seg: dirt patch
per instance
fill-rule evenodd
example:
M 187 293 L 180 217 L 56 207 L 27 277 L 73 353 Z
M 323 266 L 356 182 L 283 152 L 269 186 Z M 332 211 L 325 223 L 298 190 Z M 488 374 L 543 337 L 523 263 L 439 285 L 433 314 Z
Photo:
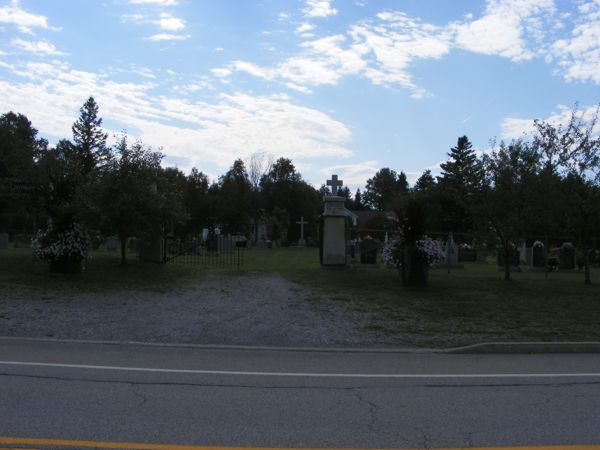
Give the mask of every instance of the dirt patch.
M 0 296 L 0 335 L 7 336 L 102 340 L 229 345 L 304 346 L 363 346 L 380 347 L 398 345 L 398 337 L 388 335 L 372 325 L 369 313 L 357 309 L 352 300 L 342 302 L 310 291 L 277 275 L 244 275 L 236 277 L 225 277 L 210 279 L 163 293 L 134 290 L 100 293 L 31 289 L 6 289 Z

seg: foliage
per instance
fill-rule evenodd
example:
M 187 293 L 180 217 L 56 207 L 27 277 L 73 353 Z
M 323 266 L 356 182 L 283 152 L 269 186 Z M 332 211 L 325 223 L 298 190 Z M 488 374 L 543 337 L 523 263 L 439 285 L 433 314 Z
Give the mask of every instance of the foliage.
M 56 261 L 68 259 L 81 261 L 87 258 L 91 244 L 91 240 L 87 232 L 78 223 L 73 223 L 70 227 L 63 231 L 55 229 L 51 226 L 45 230 L 39 230 L 32 242 L 33 253 L 36 258 L 46 261 Z
M 388 168 L 383 168 L 376 173 L 373 177 L 367 180 L 366 187 L 363 196 L 364 204 L 373 209 L 381 211 L 391 208 L 394 200 L 399 195 L 408 193 L 408 184 L 406 179 L 406 175 L 401 171 L 399 175 L 395 171 Z

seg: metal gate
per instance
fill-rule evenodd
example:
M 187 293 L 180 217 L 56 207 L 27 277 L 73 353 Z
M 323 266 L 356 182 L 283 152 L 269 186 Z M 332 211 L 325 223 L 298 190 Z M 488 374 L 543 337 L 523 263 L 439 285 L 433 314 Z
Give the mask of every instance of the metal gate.
M 164 247 L 164 253 L 163 262 L 171 264 L 193 264 L 207 266 L 217 266 L 224 267 L 228 266 L 239 267 L 243 266 L 246 241 L 241 241 L 235 237 L 229 236 L 219 236 L 214 239 L 204 241 L 195 238 L 187 239 L 167 238 Z

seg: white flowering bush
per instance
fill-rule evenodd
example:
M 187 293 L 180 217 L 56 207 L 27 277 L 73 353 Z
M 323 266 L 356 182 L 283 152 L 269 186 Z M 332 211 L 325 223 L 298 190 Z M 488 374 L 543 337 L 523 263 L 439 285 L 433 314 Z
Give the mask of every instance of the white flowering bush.
M 49 262 L 69 259 L 82 261 L 88 257 L 88 252 L 91 245 L 91 240 L 87 232 L 79 225 L 74 223 L 65 231 L 61 232 L 57 231 L 50 226 L 47 230 L 39 230 L 33 240 L 32 244 L 34 255 L 38 258 Z
M 425 235 L 422 239 L 416 241 L 415 244 L 416 249 L 422 254 L 425 260 L 430 265 L 445 260 L 445 254 L 444 247 L 441 241 L 432 239 Z M 391 239 L 383 246 L 382 257 L 385 264 L 388 268 L 400 267 L 402 260 L 401 252 L 402 250 L 400 240 L 395 239 Z
M 444 261 L 446 256 L 442 242 L 439 240 L 434 240 L 428 237 L 429 236 L 424 236 L 423 239 L 416 241 L 416 247 L 424 256 L 429 265 L 437 262 Z
M 398 251 L 399 245 L 399 241 L 396 239 L 389 239 L 384 245 L 382 251 L 382 258 L 385 265 L 389 268 L 394 268 L 399 266 L 400 262 Z

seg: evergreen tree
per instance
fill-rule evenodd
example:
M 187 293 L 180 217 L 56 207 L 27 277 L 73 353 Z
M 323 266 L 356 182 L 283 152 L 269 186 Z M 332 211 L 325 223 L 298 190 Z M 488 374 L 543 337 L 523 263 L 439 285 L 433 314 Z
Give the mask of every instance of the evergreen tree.
M 365 192 L 363 198 L 366 205 L 376 210 L 382 211 L 391 208 L 394 201 L 398 195 L 404 194 L 408 193 L 408 183 L 404 172 L 397 173 L 389 168 L 383 168 L 376 173 L 373 178 L 367 180 Z
M 484 173 L 481 162 L 477 157 L 467 136 L 458 137 L 457 145 L 451 149 L 448 155 L 449 159 L 440 165 L 442 172 L 438 179 L 438 184 L 441 189 L 442 216 L 444 220 L 443 229 L 450 231 L 465 232 L 471 230 L 473 225 L 473 217 L 471 212 L 474 197 L 481 188 L 484 180 Z
M 99 108 L 93 97 L 89 97 L 80 109 L 80 116 L 72 125 L 73 140 L 80 154 L 82 166 L 82 171 L 86 175 L 93 171 L 96 167 L 104 165 L 108 160 L 110 153 L 106 146 L 107 134 L 102 131 L 102 120 L 98 115 Z
M 417 180 L 414 187 L 414 191 L 419 192 L 427 192 L 434 188 L 436 183 L 434 178 L 431 174 L 431 170 L 427 169 L 423 173 Z

